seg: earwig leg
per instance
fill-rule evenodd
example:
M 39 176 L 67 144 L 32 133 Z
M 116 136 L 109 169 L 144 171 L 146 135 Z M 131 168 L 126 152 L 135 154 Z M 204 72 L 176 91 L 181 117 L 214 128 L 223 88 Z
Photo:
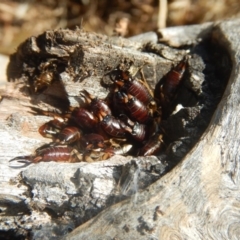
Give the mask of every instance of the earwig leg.
M 32 111 L 31 113 L 40 115 L 52 117 L 60 119 L 62 119 L 62 115 L 61 115 L 62 113 L 58 111 L 57 110 L 53 112 L 54 111 L 45 110 L 39 109 L 41 108 L 34 107 L 30 107 Z
M 75 149 L 73 149 L 71 153 L 70 160 L 68 161 L 72 163 L 77 162 L 82 162 L 84 159 L 83 155 L 80 153 Z
M 141 75 L 142 81 L 141 81 L 143 85 L 147 88 L 152 97 L 154 96 L 153 92 L 148 83 L 147 82 L 146 77 L 145 79 L 144 73 L 142 69 L 142 67 L 139 71 L 140 75 Z
M 94 162 L 92 158 L 88 155 L 85 155 L 84 157 L 84 161 L 90 163 L 90 162 Z
M 113 156 L 113 154 L 108 153 L 104 153 L 101 157 L 100 161 L 101 160 L 106 160 Z

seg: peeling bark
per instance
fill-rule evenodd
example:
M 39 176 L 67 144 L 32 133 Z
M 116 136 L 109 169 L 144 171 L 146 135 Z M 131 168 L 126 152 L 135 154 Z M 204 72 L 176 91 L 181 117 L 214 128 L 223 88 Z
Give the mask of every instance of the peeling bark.
M 107 74 L 118 66 L 135 71 L 141 66 L 147 80 L 152 88 L 185 54 L 185 50 L 176 50 L 141 37 L 137 41 L 119 38 L 110 38 L 77 30 L 73 32 L 68 30 L 50 31 L 29 39 L 20 46 L 16 54 L 12 56 L 8 69 L 9 80 L 15 80 L 1 94 L 0 112 L 0 127 L 3 150 L 1 156 L 0 175 L 2 179 L 0 184 L 1 234 L 8 236 L 39 239 L 44 237 L 48 239 L 59 238 L 81 225 L 78 229 L 67 235 L 66 239 L 111 239 L 115 236 L 119 239 L 144 239 L 152 237 L 158 239 L 170 239 L 172 234 L 193 239 L 200 234 L 199 225 L 204 229 L 204 235 L 210 234 L 204 223 L 211 219 L 216 200 L 223 206 L 227 199 L 219 201 L 222 193 L 225 197 L 224 179 L 229 182 L 236 188 L 237 176 L 236 163 L 230 163 L 226 156 L 233 156 L 225 146 L 233 146 L 235 154 L 233 159 L 237 159 L 237 145 L 233 142 L 233 131 L 238 136 L 237 129 L 231 129 L 227 126 L 237 126 L 235 120 L 230 117 L 231 111 L 235 111 L 239 108 L 231 97 L 236 88 L 231 90 L 229 85 L 203 137 L 198 139 L 206 128 L 214 110 L 224 90 L 231 68 L 229 53 L 234 61 L 236 50 L 231 38 L 236 39 L 237 36 L 228 31 L 227 25 L 235 27 L 239 22 L 226 22 L 219 25 L 210 24 L 192 27 L 192 31 L 187 30 L 188 35 L 187 42 L 181 42 L 181 46 L 191 45 L 192 57 L 189 61 L 189 71 L 176 101 L 184 106 L 162 124 L 167 131 L 170 143 L 167 152 L 155 157 L 131 157 L 115 156 L 106 161 L 91 163 L 57 163 L 53 162 L 31 165 L 24 169 L 9 168 L 8 161 L 13 157 L 32 154 L 36 148 L 50 141 L 38 135 L 38 127 L 52 118 L 35 114 L 33 109 L 40 108 L 46 110 L 62 111 L 70 106 L 78 106 L 79 102 L 78 94 L 81 89 L 86 89 L 94 95 L 105 97 L 109 90 L 100 83 L 109 81 Z M 34 94 L 34 83 L 39 75 L 39 68 L 48 61 L 56 62 L 59 67 L 54 75 L 54 81 L 47 89 Z M 230 84 L 238 84 L 236 73 L 231 76 Z M 167 171 L 178 163 L 187 154 L 187 156 L 174 169 L 159 180 Z M 194 227 L 186 228 L 184 224 L 190 221 L 194 222 Z M 98 213 L 110 206 L 112 206 L 94 218 Z M 188 154 L 186 153 L 198 142 L 192 151 Z M 197 36 L 201 36 L 203 42 L 199 42 Z M 230 118 L 235 125 L 229 125 Z M 229 175 L 221 171 L 228 170 Z M 226 138 L 230 145 L 225 145 Z M 219 220 L 213 218 L 213 223 Z M 227 129 L 231 134 L 226 134 Z M 231 203 L 227 202 L 230 209 Z M 224 49 L 228 48 L 228 54 Z

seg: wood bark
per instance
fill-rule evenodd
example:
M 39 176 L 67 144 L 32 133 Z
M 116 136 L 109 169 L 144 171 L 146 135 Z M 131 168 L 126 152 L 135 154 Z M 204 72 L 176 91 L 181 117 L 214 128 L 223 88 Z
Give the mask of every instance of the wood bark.
M 59 31 L 55 36 L 51 30 L 41 36 L 56 41 L 44 48 L 38 48 L 33 44 L 29 51 L 29 56 L 23 55 L 27 59 L 33 54 L 42 61 L 43 56 L 68 60 L 68 67 L 59 76 L 59 80 L 41 94 L 30 93 L 25 84 L 32 84 L 31 72 L 33 67 L 37 69 L 36 63 L 32 64 L 26 60 L 16 59 L 15 64 L 8 68 L 9 79 L 21 80 L 21 83 L 10 83 L 1 93 L 1 119 L 0 126 L 2 143 L 0 173 L 1 178 L 0 193 L 1 221 L 0 229 L 6 234 L 37 239 L 63 236 L 80 224 L 90 219 L 108 206 L 125 199 L 137 191 L 144 188 L 157 181 L 144 191 L 136 194 L 128 200 L 123 201 L 107 209 L 66 236 L 67 239 L 170 239 L 174 236 L 180 239 L 226 238 L 237 239 L 238 195 L 238 135 L 237 122 L 238 102 L 237 88 L 239 84 L 237 64 L 237 33 L 229 31 L 236 28 L 240 21 L 230 21 L 217 24 L 211 23 L 194 27 L 167 29 L 161 33 L 162 41 L 167 42 L 175 47 L 180 46 L 197 45 L 201 38 L 210 38 L 228 50 L 233 63 L 233 71 L 226 90 L 209 126 L 193 150 L 170 172 L 158 181 L 170 166 L 156 157 L 141 158 L 116 156 L 104 162 L 89 163 L 42 163 L 30 166 L 26 170 L 9 168 L 8 160 L 17 156 L 28 155 L 41 145 L 50 141 L 38 135 L 38 127 L 52 118 L 34 114 L 34 108 L 62 110 L 65 105 L 75 106 L 79 105 L 78 92 L 83 88 L 100 97 L 105 97 L 109 91 L 100 84 L 106 73 L 120 65 L 126 68 L 137 69 L 142 66 L 145 77 L 153 88 L 160 78 L 169 71 L 173 63 L 182 59 L 186 51 L 173 49 L 161 44 L 156 45 L 156 34 L 152 33 L 128 40 L 85 33 L 78 30 L 72 36 L 68 30 Z M 188 106 L 170 119 L 166 127 L 176 135 L 169 152 L 179 160 L 195 144 L 202 132 L 198 129 L 190 132 L 192 139 L 182 139 L 182 134 L 191 130 L 184 128 L 181 124 L 183 117 L 175 116 L 187 114 L 202 124 L 204 129 L 207 125 L 196 112 L 202 109 L 198 106 L 192 108 Z M 191 100 L 189 96 L 200 96 L 204 79 L 202 72 L 205 65 L 197 64 L 197 69 L 193 69 L 197 57 L 190 60 L 191 71 L 190 75 L 192 80 L 185 83 L 182 95 L 187 95 L 192 105 L 196 104 L 196 99 Z M 174 42 L 168 37 L 181 28 Z M 25 77 L 21 70 L 27 65 Z M 180 142 L 180 151 L 174 151 Z M 230 68 L 226 54 L 226 67 Z M 186 94 L 186 89 L 191 89 L 191 94 Z M 221 97 L 222 86 L 218 88 Z M 216 223 L 219 227 L 217 232 L 215 228 Z M 197 55 L 197 47 L 193 52 Z M 200 82 L 193 81 L 194 77 Z M 34 43 L 35 39 L 29 39 Z M 78 60 L 82 63 L 77 65 Z M 218 98 L 215 94 L 213 99 Z
M 239 206 L 239 162 L 240 158 L 239 151 L 239 145 L 240 137 L 238 115 L 240 109 L 239 100 L 240 77 L 239 72 L 239 20 L 229 21 L 216 24 L 212 34 L 230 53 L 233 64 L 233 69 L 226 89 L 221 101 L 218 106 L 207 129 L 197 144 L 185 158 L 174 169 L 144 191 L 138 193 L 127 200 L 111 207 L 101 213 L 96 217 L 78 228 L 68 235 L 65 239 L 165 239 L 240 239 L 239 224 L 240 211 Z

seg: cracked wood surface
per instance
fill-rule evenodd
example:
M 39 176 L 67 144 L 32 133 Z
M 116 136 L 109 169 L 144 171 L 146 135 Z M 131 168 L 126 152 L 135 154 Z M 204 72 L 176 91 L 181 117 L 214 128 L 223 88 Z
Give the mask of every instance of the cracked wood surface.
M 238 184 L 239 178 L 238 153 L 240 136 L 237 119 L 239 110 L 238 101 L 238 91 L 240 82 L 238 68 L 238 30 L 239 21 L 230 21 L 217 24 L 214 28 L 212 23 L 205 25 L 195 26 L 195 36 L 184 41 L 190 45 L 194 39 L 202 36 L 203 32 L 212 32 L 215 39 L 226 47 L 231 55 L 234 66 L 226 91 L 214 115 L 208 128 L 195 148 L 185 157 L 183 161 L 169 173 L 145 190 L 136 194 L 129 200 L 124 201 L 112 206 L 78 228 L 68 235 L 65 239 L 141 239 L 171 239 L 175 237 L 182 239 L 239 239 L 239 221 L 239 189 Z M 52 236 L 56 229 L 60 229 L 58 235 L 64 235 L 75 226 L 77 219 L 84 219 L 83 214 L 87 215 L 86 220 L 107 206 L 110 188 L 114 191 L 111 196 L 123 198 L 136 190 L 136 179 L 132 179 L 135 172 L 141 171 L 145 176 L 138 175 L 139 185 L 146 183 L 146 175 L 150 182 L 156 179 L 151 167 L 159 169 L 159 162 L 154 158 L 149 162 L 144 159 L 137 160 L 131 165 L 131 159 L 117 158 L 104 162 L 95 163 L 93 169 L 85 163 L 70 165 L 50 163 L 42 163 L 28 168 L 20 175 L 21 169 L 12 169 L 8 167 L 8 160 L 16 156 L 31 154 L 35 148 L 49 141 L 38 134 L 38 127 L 49 119 L 49 117 L 32 115 L 30 109 L 37 104 L 45 108 L 52 108 L 46 104 L 41 105 L 42 96 L 37 96 L 33 98 L 18 92 L 19 87 L 9 82 L 1 102 L 0 128 L 2 141 L 0 174 L 1 180 L 0 188 L 1 230 L 20 229 L 19 234 L 35 229 L 34 238 L 39 239 Z M 77 103 L 76 99 L 81 83 L 77 83 L 77 87 L 65 82 L 70 102 L 73 106 Z M 142 46 L 123 40 L 115 45 L 129 46 L 129 52 L 133 52 Z M 118 182 L 123 171 L 130 180 L 119 189 Z M 145 54 L 143 60 L 156 65 L 156 57 Z M 55 221 L 52 211 L 66 219 L 75 221 L 63 222 Z M 172 30 L 165 29 L 162 35 L 167 43 L 171 43 L 168 33 Z M 90 211 L 86 213 L 79 211 L 74 217 L 76 205 L 80 209 L 88 207 Z M 148 78 L 156 82 L 154 70 L 150 69 Z M 168 60 L 162 59 L 168 69 L 172 66 Z M 175 58 L 168 55 L 166 51 L 161 53 L 168 59 Z M 102 193 L 102 178 L 107 192 Z M 92 190 L 91 194 L 85 196 L 82 191 Z M 99 81 L 98 74 L 92 76 L 94 81 Z M 141 55 L 139 55 L 137 65 L 141 66 Z M 84 177 L 91 175 L 91 182 Z M 173 46 L 177 46 L 177 41 L 172 41 Z M 91 91 L 96 92 L 96 88 L 92 87 Z M 100 94 L 105 94 L 105 88 Z M 96 169 L 100 170 L 95 174 Z M 114 65 L 117 63 L 108 63 Z
M 65 239 L 149 239 L 238 239 L 240 238 L 240 225 L 239 221 L 240 215 L 240 201 L 239 197 L 240 189 L 240 178 L 239 163 L 240 157 L 239 150 L 240 138 L 239 117 L 240 107 L 239 103 L 240 99 L 239 91 L 240 87 L 239 61 L 240 57 L 239 38 L 239 26 L 240 20 L 234 20 L 216 24 L 212 34 L 230 53 L 233 64 L 233 70 L 223 97 L 216 110 L 207 129 L 197 144 L 175 168 L 145 190 L 134 195 L 130 199 L 112 206 L 102 212 L 93 219 L 87 222 L 68 235 Z

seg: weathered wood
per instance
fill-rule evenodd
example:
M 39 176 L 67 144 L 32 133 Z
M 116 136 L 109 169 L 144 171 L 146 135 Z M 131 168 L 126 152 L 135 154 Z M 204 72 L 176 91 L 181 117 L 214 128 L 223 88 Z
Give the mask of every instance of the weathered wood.
M 233 63 L 233 70 L 224 95 L 213 116 L 209 126 L 200 140 L 192 150 L 173 170 L 142 192 L 137 194 L 130 199 L 113 206 L 99 214 L 98 216 L 78 228 L 68 235 L 66 239 L 169 239 L 240 239 L 239 227 L 240 209 L 240 204 L 238 196 L 240 191 L 239 182 L 239 150 L 240 132 L 238 116 L 240 111 L 239 98 L 240 81 L 239 66 L 239 20 L 233 20 L 216 24 L 213 29 L 212 33 L 215 39 L 219 42 L 227 49 L 231 56 Z
M 8 70 L 8 76 L 10 80 L 16 80 L 16 83 L 9 83 L 1 89 L 0 122 L 1 155 L 0 170 L 1 181 L 0 186 L 0 199 L 1 217 L 0 230 L 8 234 L 14 231 L 14 236 L 27 236 L 29 232 L 36 239 L 53 235 L 60 236 L 91 218 L 107 206 L 124 199 L 138 190 L 157 180 L 166 170 L 167 164 L 161 163 L 155 156 L 148 159 L 117 156 L 108 161 L 91 164 L 83 163 L 71 164 L 43 163 L 30 167 L 26 170 L 9 167 L 9 160 L 17 156 L 24 156 L 32 154 L 37 147 L 49 142 L 49 139 L 41 137 L 37 130 L 40 126 L 52 117 L 36 115 L 34 108 L 48 110 L 63 109 L 70 102 L 71 107 L 78 104 L 77 98 L 81 89 L 86 88 L 92 93 L 100 93 L 96 96 L 106 96 L 107 91 L 100 83 L 100 78 L 111 69 L 113 69 L 123 61 L 127 62 L 135 58 L 134 67 L 144 66 L 147 62 L 151 64 L 147 69 L 146 78 L 156 82 L 159 75 L 156 75 L 158 63 L 165 72 L 169 70 L 171 61 L 152 55 L 138 51 L 140 44 L 123 39 L 119 42 L 122 47 L 118 46 L 119 39 L 113 40 L 117 45 L 106 43 L 108 38 L 99 35 L 100 40 L 96 41 L 95 34 L 86 34 L 79 30 L 76 35 L 77 41 L 66 37 L 73 37 L 68 30 L 62 30 L 60 40 L 63 51 L 61 52 L 61 47 L 46 49 L 37 47 L 35 38 L 31 38 L 21 45 L 18 51 L 19 55 L 13 55 Z M 29 93 L 29 89 L 26 85 L 33 80 L 34 76 L 31 72 L 33 68 L 38 68 L 39 61 L 44 61 L 44 56 L 52 58 L 60 57 L 68 58 L 70 62 L 75 63 L 78 55 L 82 50 L 81 44 L 85 45 L 84 56 L 75 70 L 81 72 L 74 75 L 69 74 L 73 68 L 73 64 L 69 63 L 69 68 L 60 75 L 60 79 L 42 93 Z M 85 66 L 91 69 L 94 62 L 94 73 L 86 77 L 85 70 L 79 70 Z M 50 40 L 52 35 L 51 31 L 41 36 Z M 59 225 L 59 230 L 54 234 L 55 225 Z M 69 40 L 78 42 L 70 45 Z M 111 64 L 110 69 L 102 67 Z M 95 51 L 102 52 L 100 56 Z M 95 64 L 101 59 L 101 64 Z M 128 46 L 124 48 L 124 42 Z
M 38 135 L 38 127 L 50 118 L 32 114 L 32 108 L 55 109 L 62 110 L 69 101 L 71 106 L 76 106 L 78 102 L 78 93 L 81 89 L 85 88 L 95 95 L 102 97 L 106 96 L 107 91 L 100 83 L 105 74 L 121 64 L 125 67 L 132 66 L 136 69 L 142 66 L 147 81 L 153 86 L 164 74 L 168 72 L 175 60 L 179 61 L 186 51 L 177 51 L 165 46 L 160 47 L 140 39 L 138 43 L 123 39 L 110 39 L 106 37 L 92 34 L 87 34 L 78 29 L 73 37 L 67 29 L 54 33 L 50 31 L 42 35 L 43 40 L 46 37 L 50 43 L 46 49 L 43 44 L 40 48 L 33 44 L 29 51 L 29 57 L 24 55 L 17 59 L 14 65 L 9 67 L 10 78 L 23 80 L 21 71 L 27 66 L 24 85 L 10 83 L 2 94 L 0 123 L 1 139 L 3 148 L 1 153 L 0 175 L 2 179 L 0 185 L 0 205 L 2 213 L 0 229 L 4 231 L 15 231 L 17 235 L 26 236 L 29 231 L 35 239 L 47 238 L 64 235 L 73 229 L 78 225 L 94 216 L 107 206 L 124 199 L 138 190 L 144 188 L 159 178 L 166 170 L 166 164 L 155 157 L 143 158 L 137 158 L 116 156 L 106 162 L 66 164 L 61 164 L 52 162 L 29 166 L 26 170 L 9 168 L 8 160 L 14 157 L 31 154 L 39 146 L 50 141 Z M 156 185 L 151 185 L 149 194 L 138 193 L 129 201 L 121 203 L 100 216 L 96 223 L 89 222 L 82 226 L 88 239 L 107 239 L 107 235 L 124 239 L 141 237 L 148 238 L 156 229 L 161 228 L 161 220 L 166 222 L 166 227 L 172 218 L 175 223 L 181 220 L 182 212 L 174 219 L 174 211 L 178 212 L 181 208 L 177 209 L 179 198 L 183 198 L 191 208 L 195 212 L 194 197 L 197 193 L 191 195 L 192 187 L 204 187 L 208 180 L 208 172 L 202 171 L 203 178 L 193 179 L 195 174 L 199 174 L 202 159 L 197 152 L 193 160 L 186 160 Z M 193 127 L 194 121 L 202 124 L 202 129 L 207 126 L 207 119 L 202 119 L 204 115 L 199 114 L 202 108 L 194 105 L 202 92 L 201 86 L 205 76 L 202 72 L 205 66 L 201 61 L 196 48 L 193 52 L 196 56 L 191 59 L 189 63 L 191 71 L 183 89 L 181 99 L 185 102 L 190 102 L 190 105 L 171 117 L 166 125 L 170 135 L 174 136 L 173 145 L 169 148 L 170 156 L 180 158 L 187 152 L 202 133 L 199 129 Z M 63 72 L 59 75 L 59 79 L 42 94 L 30 94 L 25 82 L 33 83 L 30 72 L 38 67 L 35 63 L 43 61 L 47 54 L 49 58 L 66 58 L 69 64 Z M 203 38 L 212 34 L 213 23 L 202 27 L 193 26 Z M 127 210 L 126 217 L 114 219 L 119 206 Z M 186 45 L 190 42 L 197 44 L 195 29 L 189 35 Z M 174 181 L 180 184 L 187 196 L 183 196 L 174 186 Z M 218 90 L 217 95 L 209 96 L 212 103 L 221 94 L 222 85 Z M 77 239 L 82 239 L 78 235 L 81 230 L 72 233 L 69 238 L 75 234 Z M 145 50 L 157 51 L 162 57 L 150 53 Z M 214 34 L 222 34 L 218 27 L 215 27 Z M 35 50 L 35 57 L 32 64 L 30 57 Z M 185 138 L 181 136 L 187 132 L 192 135 Z M 189 129 L 183 126 L 187 123 L 191 123 Z M 150 218 L 149 223 L 145 214 L 151 214 Z M 128 218 L 134 220 L 128 226 Z M 74 64 L 83 55 L 78 65 Z M 226 55 L 226 66 L 230 66 Z M 86 230 L 91 224 L 93 230 Z M 222 115 L 221 108 L 216 112 Z M 172 200 L 177 205 L 170 205 Z M 190 89 L 192 93 L 188 93 L 186 89 Z M 183 175 L 179 171 L 184 168 Z M 108 219 L 104 221 L 101 216 Z M 221 66 L 222 56 L 219 61 Z M 210 164 L 210 169 L 215 167 Z M 115 226 L 111 231 L 110 226 Z M 185 181 L 190 185 L 184 185 Z M 158 199 L 162 199 L 159 204 Z M 176 177 L 173 172 L 177 173 Z

